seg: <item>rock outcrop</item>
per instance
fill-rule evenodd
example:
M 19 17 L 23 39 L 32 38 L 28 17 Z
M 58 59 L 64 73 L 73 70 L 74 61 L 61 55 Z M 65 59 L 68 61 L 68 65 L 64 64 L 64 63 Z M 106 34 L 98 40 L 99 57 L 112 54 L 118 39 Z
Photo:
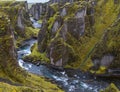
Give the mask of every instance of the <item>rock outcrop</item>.
M 59 66 L 70 67 L 75 68 L 79 68 L 83 70 L 86 70 L 90 68 L 94 70 L 95 66 L 98 71 L 100 67 L 104 67 L 109 68 L 112 64 L 112 69 L 114 64 L 117 65 L 116 60 L 120 61 L 119 60 L 118 56 L 120 52 L 118 47 L 120 46 L 119 44 L 115 42 L 119 42 L 119 22 L 115 22 L 118 20 L 120 12 L 119 13 L 120 9 L 119 7 L 120 1 L 118 0 L 112 0 L 106 1 L 102 0 L 101 2 L 99 1 L 94 0 L 90 1 L 88 0 L 78 1 L 71 3 L 66 3 L 67 1 L 63 4 L 57 3 L 60 1 L 58 0 L 49 1 L 51 2 L 51 3 L 46 11 L 46 15 L 43 21 L 42 27 L 40 33 L 39 31 L 38 40 L 38 48 L 41 53 L 46 53 L 49 58 L 52 65 Z M 109 27 L 111 31 L 106 31 Z M 114 68 L 118 68 L 120 67 L 116 67 Z M 113 40 L 115 41 L 114 43 Z
M 49 6 L 56 3 L 63 4 L 68 3 L 72 3 L 76 1 L 80 1 L 78 0 L 51 0 L 47 2 L 43 4 L 44 3 L 39 3 L 33 4 L 29 10 L 30 15 L 35 19 L 38 20 L 44 17 L 46 12 L 48 12 L 48 10 L 51 14 L 53 12 L 51 11 Z
M 87 27 L 87 23 L 88 21 L 90 26 L 91 21 L 89 21 L 89 18 L 87 14 L 88 10 L 86 10 L 90 7 L 87 7 L 87 2 L 76 2 L 73 4 L 69 3 L 63 6 L 58 4 L 57 3 L 49 6 L 50 9 L 52 9 L 52 11 L 49 10 L 46 14 L 48 14 L 46 18 L 47 19 L 44 19 L 43 25 L 40 32 L 38 36 L 38 47 L 40 51 L 41 52 L 45 52 L 45 50 L 48 54 L 49 59 L 50 57 L 51 64 L 58 66 L 62 66 L 69 62 L 75 61 L 79 58 L 78 57 L 75 52 L 73 47 L 71 46 L 73 45 L 71 41 L 75 40 L 78 41 L 80 40 L 80 36 L 81 38 L 85 32 L 85 31 Z M 95 13 L 90 13 L 89 16 L 90 16 Z M 49 13 L 53 11 L 55 11 L 51 14 Z M 86 17 L 88 17 L 88 20 L 86 20 Z M 58 10 L 56 10 L 57 8 Z M 58 12 L 59 11 L 59 14 Z
M 17 46 L 19 46 L 21 42 L 27 39 L 29 39 L 33 37 L 37 37 L 37 32 L 39 31 L 35 31 L 37 30 L 32 26 L 32 23 L 30 19 L 28 8 L 27 2 L 12 2 L 14 3 L 9 3 L 5 5 L 0 5 L 2 6 L 1 11 L 2 11 L 8 14 L 12 24 L 14 26 L 13 31 L 14 29 L 15 38 L 17 42 Z M 6 7 L 10 7 L 11 8 L 6 8 Z
M 47 6 L 47 4 L 37 3 L 35 4 L 33 4 L 29 10 L 29 12 L 32 16 L 34 19 L 38 20 L 45 15 L 46 10 Z

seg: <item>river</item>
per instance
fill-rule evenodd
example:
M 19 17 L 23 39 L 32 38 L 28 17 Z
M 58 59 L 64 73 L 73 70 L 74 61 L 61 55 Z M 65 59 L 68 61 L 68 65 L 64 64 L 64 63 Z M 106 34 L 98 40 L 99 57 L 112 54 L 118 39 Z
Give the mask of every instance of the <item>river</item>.
M 27 71 L 38 75 L 43 76 L 50 79 L 60 86 L 61 86 L 62 89 L 66 92 L 99 92 L 100 89 L 104 89 L 105 88 L 112 82 L 113 82 L 117 85 L 119 85 L 120 81 L 117 81 L 113 79 L 114 80 L 109 80 L 102 78 L 97 78 L 89 74 L 81 72 L 80 70 L 67 69 L 61 70 L 63 71 L 56 70 L 52 68 L 48 67 L 44 65 L 40 65 L 38 66 L 28 62 L 25 62 L 22 60 L 23 56 L 29 55 L 31 52 L 31 47 L 35 44 L 33 43 L 37 43 L 37 40 L 35 39 L 31 39 L 26 41 L 25 41 L 24 45 L 20 47 L 18 51 L 17 50 L 18 56 L 18 60 L 19 66 L 26 70 Z M 33 26 L 36 28 L 42 27 L 41 26 L 41 24 L 35 22 L 38 22 L 33 19 L 30 20 L 33 22 Z

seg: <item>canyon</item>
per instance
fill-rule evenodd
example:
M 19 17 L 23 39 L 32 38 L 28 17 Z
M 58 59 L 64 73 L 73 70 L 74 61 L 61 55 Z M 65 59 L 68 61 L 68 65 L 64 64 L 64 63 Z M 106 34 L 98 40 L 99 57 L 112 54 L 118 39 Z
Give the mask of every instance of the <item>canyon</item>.
M 45 3 L 38 3 L 32 4 L 30 8 L 28 3 L 25 1 L 20 2 L 14 1 L 4 2 L 0 1 L 0 62 L 0 92 L 65 92 L 110 92 L 111 88 L 113 92 L 119 92 L 120 64 L 120 16 L 120 0 L 58 0 L 51 0 Z

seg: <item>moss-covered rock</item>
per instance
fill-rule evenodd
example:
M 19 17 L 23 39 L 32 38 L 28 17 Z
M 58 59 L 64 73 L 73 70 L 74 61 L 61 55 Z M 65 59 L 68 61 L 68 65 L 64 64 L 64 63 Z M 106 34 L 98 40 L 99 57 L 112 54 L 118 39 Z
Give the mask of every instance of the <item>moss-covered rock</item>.
M 116 84 L 111 83 L 106 89 L 99 91 L 102 92 L 120 92 L 119 89 L 114 85 Z
M 13 29 L 15 36 L 16 42 L 17 44 L 15 45 L 19 46 L 19 44 L 23 41 L 27 39 L 29 39 L 33 37 L 37 37 L 38 30 L 33 28 L 32 25 L 32 21 L 31 23 L 30 18 L 29 16 L 27 2 L 19 2 L 11 1 L 9 2 L 4 2 L 0 3 L 1 5 L 0 11 L 7 14 L 9 16 L 11 23 L 12 27 L 13 25 Z
M 120 25 L 120 19 L 119 19 L 110 27 L 109 28 L 106 32 L 105 32 L 103 37 L 99 44 L 95 49 L 92 55 L 92 58 L 95 63 L 96 58 L 97 59 L 99 59 L 99 62 L 97 62 L 99 66 L 97 67 L 100 67 L 104 62 L 104 66 L 108 68 L 114 69 L 117 68 L 115 69 L 119 68 L 120 65 L 119 60 L 120 60 L 119 57 L 120 52 L 119 49 L 120 46 L 119 41 L 120 37 L 119 39 L 120 35 L 119 33 Z M 107 55 L 107 58 L 105 58 L 107 53 L 108 55 L 109 53 L 109 58 Z
M 32 5 L 29 10 L 30 15 L 35 19 L 37 20 L 42 19 L 46 12 L 47 6 L 47 4 L 39 3 L 35 3 L 37 4 L 32 4 Z
M 51 62 L 52 61 L 62 61 L 62 64 L 66 66 L 64 67 L 79 68 L 83 70 L 89 70 L 90 67 L 94 65 L 94 59 L 98 59 L 96 60 L 103 63 L 101 64 L 107 68 L 108 68 L 109 64 L 107 64 L 113 61 L 114 57 L 109 53 L 107 52 L 116 52 L 116 50 L 112 50 L 113 46 L 112 47 L 113 44 L 119 47 L 119 44 L 114 42 L 114 43 L 110 41 L 110 44 L 108 40 L 106 43 L 106 39 L 107 38 L 103 39 L 105 37 L 110 34 L 109 39 L 114 39 L 114 35 L 109 31 L 105 31 L 111 26 L 112 26 L 117 19 L 119 15 L 120 12 L 119 1 L 117 5 L 113 0 L 106 0 L 108 1 L 101 0 L 97 0 L 99 1 L 93 0 L 88 2 L 84 0 L 80 0 L 73 3 L 67 3 L 62 5 L 58 3 L 59 7 L 55 8 L 57 4 L 52 4 L 51 6 L 55 11 L 52 16 L 46 17 L 44 19 L 42 28 L 38 36 L 38 50 L 41 52 L 46 52 Z M 106 61 L 107 63 L 102 62 L 105 58 L 109 57 L 110 55 L 110 59 Z M 65 46 L 60 44 L 64 44 L 64 43 L 68 46 L 68 48 L 64 48 L 64 47 Z M 66 58 L 66 60 L 62 60 L 61 58 L 62 57 Z M 70 52 L 72 51 L 66 49 L 70 48 L 74 52 Z M 118 43 L 118 41 L 119 37 L 115 36 L 117 40 Z M 65 56 L 63 51 L 67 51 Z M 101 68 L 96 66 L 96 68 L 101 70 Z M 53 11 L 48 11 L 50 12 L 45 14 L 51 14 L 49 13 Z M 60 45 L 63 49 L 59 49 Z M 100 40 L 102 39 L 105 41 L 104 42 Z M 109 45 L 109 49 L 107 49 L 108 47 Z M 113 28 L 117 28 L 117 25 L 116 27 Z M 62 41 L 59 40 L 62 39 Z M 118 48 L 117 51 L 119 51 Z M 58 20 L 60 19 L 61 21 Z M 119 30 L 119 25 L 118 28 Z M 114 54 L 117 55 L 119 54 Z M 102 58 L 103 60 L 100 59 Z

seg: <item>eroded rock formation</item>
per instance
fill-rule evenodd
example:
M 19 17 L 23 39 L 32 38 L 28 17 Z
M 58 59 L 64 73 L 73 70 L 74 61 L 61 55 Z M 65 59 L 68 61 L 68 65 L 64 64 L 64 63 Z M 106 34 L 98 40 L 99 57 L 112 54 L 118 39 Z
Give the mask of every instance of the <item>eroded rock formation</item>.
M 52 2 L 48 7 L 48 10 L 46 10 L 46 15 L 43 21 L 42 27 L 40 33 L 39 31 L 38 40 L 38 48 L 41 53 L 46 53 L 49 58 L 52 65 L 58 66 L 62 66 L 76 68 L 80 68 L 84 70 L 86 70 L 92 67 L 94 67 L 90 69 L 94 69 L 96 66 L 98 71 L 100 67 L 113 68 L 115 68 L 115 67 L 112 66 L 119 64 L 114 62 L 120 61 L 119 60 L 118 56 L 119 54 L 119 47 L 118 49 L 119 44 L 117 43 L 119 38 L 118 36 L 119 34 L 119 17 L 120 11 L 119 13 L 120 8 L 119 7 L 120 1 L 118 0 L 116 1 L 112 0 L 106 1 L 102 0 L 101 2 L 95 0 L 89 1 L 77 1 L 73 3 L 69 2 L 65 3 L 62 6 L 58 0 L 55 1 L 49 1 Z M 111 30 L 112 31 L 107 31 L 107 30 Z M 116 67 L 117 68 L 120 68 L 118 67 L 120 66 Z M 109 5 L 110 7 L 107 6 Z M 112 11 L 115 10 L 117 11 Z M 111 33 L 113 32 L 114 34 Z M 113 40 L 114 39 L 115 43 Z

